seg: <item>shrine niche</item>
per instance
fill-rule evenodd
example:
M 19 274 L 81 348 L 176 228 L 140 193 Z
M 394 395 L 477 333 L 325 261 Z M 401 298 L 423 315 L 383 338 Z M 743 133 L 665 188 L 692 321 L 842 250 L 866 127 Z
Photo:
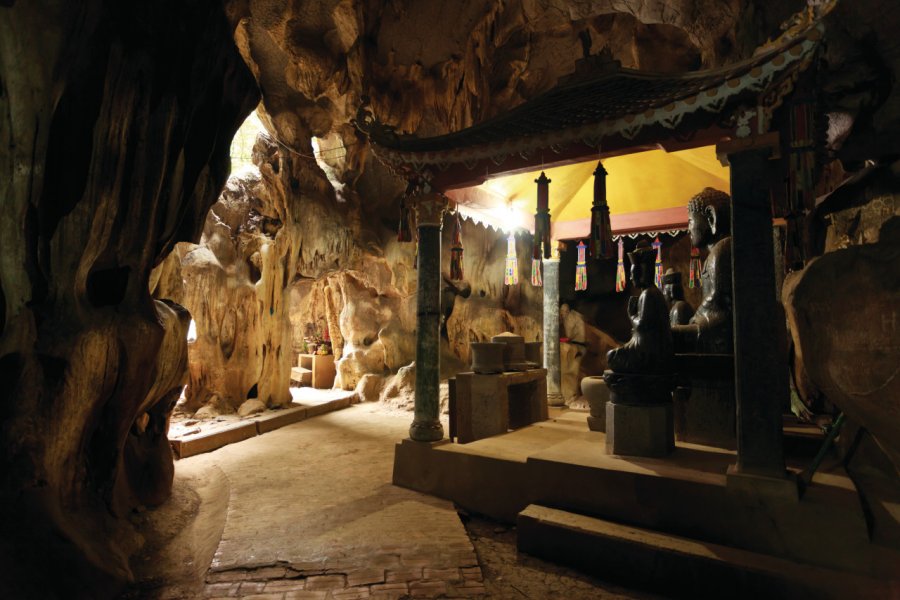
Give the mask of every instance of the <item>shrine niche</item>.
M 377 120 L 364 105 L 358 113 L 356 124 L 368 137 L 376 155 L 425 199 L 440 191 L 478 184 L 493 170 L 522 171 L 529 165 L 546 164 L 546 149 L 551 149 L 557 164 L 595 154 L 629 152 L 655 142 L 670 150 L 694 147 L 730 138 L 735 141 L 720 144 L 722 153 L 770 149 L 779 145 L 778 132 L 768 132 L 772 126 L 781 127 L 785 111 L 775 114 L 801 74 L 813 64 L 822 32 L 818 27 L 793 29 L 746 61 L 715 71 L 674 76 L 641 74 L 621 67 L 608 51 L 582 58 L 577 64 L 578 86 L 571 86 L 571 78 L 512 113 L 490 119 L 462 131 L 426 139 L 401 133 Z M 712 190 L 699 196 L 691 213 L 698 229 L 692 240 L 696 247 L 708 243 L 711 254 L 707 259 L 703 306 L 690 325 L 679 326 L 694 331 L 694 347 L 710 353 L 731 354 L 729 243 L 718 244 L 729 230 L 732 217 Z M 606 203 L 606 171 L 601 164 L 594 173 L 595 188 L 590 235 L 594 261 L 612 254 Z M 542 239 L 546 226 L 543 215 L 548 177 L 538 177 L 538 202 L 535 234 Z M 586 245 L 578 243 L 575 282 L 576 292 L 587 289 Z M 780 446 L 778 440 L 769 440 L 771 465 L 758 467 L 778 477 Z M 424 389 L 417 386 L 417 394 L 427 406 L 435 406 L 436 383 Z M 814 115 L 803 104 L 793 103 L 791 119 L 814 119 Z M 431 325 L 419 325 L 419 349 L 430 348 Z M 559 357 L 547 356 L 551 382 L 559 375 Z M 809 187 L 805 179 L 797 179 L 791 188 L 792 198 Z M 766 427 L 779 427 L 774 416 L 779 400 L 773 399 Z M 423 356 L 436 356 L 431 351 L 418 355 L 417 366 L 421 371 Z M 550 258 L 545 248 L 541 254 L 535 249 L 534 260 Z M 419 305 L 430 292 L 419 287 Z M 440 253 L 440 244 L 429 246 L 427 252 Z M 795 153 L 811 169 L 807 154 Z M 513 286 L 518 281 L 507 275 L 505 283 Z M 548 287 L 545 282 L 533 277 L 533 284 Z M 724 282 L 717 294 L 713 293 L 716 282 Z M 552 282 L 558 300 L 558 282 Z M 764 227 L 771 237 L 771 222 Z M 710 196 L 708 207 L 701 199 Z

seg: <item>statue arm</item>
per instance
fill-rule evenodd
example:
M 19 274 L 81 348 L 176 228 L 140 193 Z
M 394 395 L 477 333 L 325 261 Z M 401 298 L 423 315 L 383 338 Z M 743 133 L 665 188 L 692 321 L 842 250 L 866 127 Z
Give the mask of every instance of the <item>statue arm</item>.
M 732 290 L 731 263 L 731 250 L 730 237 L 716 245 L 715 251 L 710 254 L 708 267 L 716 274 L 713 288 L 709 296 L 705 298 L 703 303 L 705 308 L 704 315 L 711 325 L 715 325 L 722 320 L 730 317 Z

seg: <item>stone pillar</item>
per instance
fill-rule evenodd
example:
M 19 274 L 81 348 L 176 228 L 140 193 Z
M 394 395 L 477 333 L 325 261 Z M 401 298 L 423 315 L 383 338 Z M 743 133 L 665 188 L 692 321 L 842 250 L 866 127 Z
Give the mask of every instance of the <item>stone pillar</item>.
M 441 228 L 446 201 L 442 195 L 432 192 L 419 197 L 416 208 L 418 233 L 416 367 L 414 420 L 410 428 L 410 438 L 415 441 L 425 442 L 440 441 L 443 437 L 443 429 L 439 419 L 440 331 L 441 269 Z
M 560 357 L 559 340 L 559 276 L 560 262 L 558 258 L 551 258 L 542 260 L 543 270 L 543 328 L 544 366 L 547 370 L 547 394 L 548 404 L 552 406 L 564 405 L 564 399 L 561 393 Z
M 783 313 L 776 307 L 772 215 L 769 188 L 768 160 L 770 148 L 749 145 L 748 149 L 727 153 L 731 171 L 732 213 L 731 224 L 732 234 L 735 394 L 737 409 L 737 464 L 729 470 L 729 475 L 754 479 L 787 480 L 783 451 L 782 413 L 788 402 L 787 365 L 778 346 L 783 337 L 778 330 L 785 327 Z M 729 485 L 744 485 L 730 480 Z

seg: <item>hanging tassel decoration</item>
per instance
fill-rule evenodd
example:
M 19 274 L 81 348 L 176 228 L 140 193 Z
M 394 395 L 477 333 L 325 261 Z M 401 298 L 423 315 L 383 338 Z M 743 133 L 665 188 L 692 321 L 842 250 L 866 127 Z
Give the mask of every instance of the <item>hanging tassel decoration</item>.
M 662 262 L 662 256 L 661 252 L 662 244 L 658 236 L 657 236 L 651 245 L 657 252 L 655 264 L 655 282 L 657 287 L 661 288 L 662 286 L 663 269 Z
M 460 281 L 464 279 L 463 264 L 463 246 L 461 236 L 461 218 L 457 209 L 452 240 L 450 264 L 450 279 L 454 281 Z
M 540 252 L 540 246 L 536 244 L 534 248 L 532 263 L 531 280 L 532 285 L 536 287 L 543 287 L 542 274 L 542 266 Z
M 507 240 L 507 252 L 505 273 L 504 282 L 507 285 L 514 285 L 518 284 L 518 268 L 516 250 L 516 245 L 514 233 L 511 232 Z
M 586 250 L 587 248 L 583 241 L 579 241 L 577 248 L 577 257 L 576 272 L 575 291 L 583 291 L 587 289 L 586 255 Z
M 700 248 L 692 247 L 690 257 L 688 287 L 693 289 L 693 288 L 701 286 L 701 272 L 702 266 L 700 258 Z
M 616 291 L 621 292 L 625 290 L 627 283 L 624 266 L 624 245 L 623 240 L 621 237 L 618 242 L 618 258 L 616 280 Z
M 609 208 L 607 200 L 606 181 L 607 172 L 600 161 L 594 172 L 594 194 L 591 212 L 591 237 L 590 241 L 592 258 L 603 259 L 612 257 L 613 245 Z

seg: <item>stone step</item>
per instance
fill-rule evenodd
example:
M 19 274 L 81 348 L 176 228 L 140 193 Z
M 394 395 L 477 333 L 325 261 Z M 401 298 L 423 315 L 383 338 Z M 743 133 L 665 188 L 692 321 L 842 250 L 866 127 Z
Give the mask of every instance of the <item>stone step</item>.
M 266 412 L 262 414 L 237 420 L 232 423 L 223 423 L 198 432 L 193 432 L 180 436 L 171 436 L 169 442 L 176 458 L 180 459 L 215 450 L 229 444 L 239 442 L 303 420 L 348 407 L 356 401 L 355 396 L 348 394 L 343 396 L 320 402 L 312 402 L 303 405 L 295 403 L 284 409 Z
M 518 550 L 549 561 L 574 567 L 604 579 L 677 597 L 756 598 L 769 597 L 788 598 L 894 598 L 900 590 L 900 581 L 866 577 L 851 573 L 815 567 L 767 555 L 620 524 L 539 505 L 532 504 L 518 514 Z
M 312 377 L 312 370 L 304 367 L 292 367 L 291 372 L 291 380 L 305 385 L 311 385 Z

